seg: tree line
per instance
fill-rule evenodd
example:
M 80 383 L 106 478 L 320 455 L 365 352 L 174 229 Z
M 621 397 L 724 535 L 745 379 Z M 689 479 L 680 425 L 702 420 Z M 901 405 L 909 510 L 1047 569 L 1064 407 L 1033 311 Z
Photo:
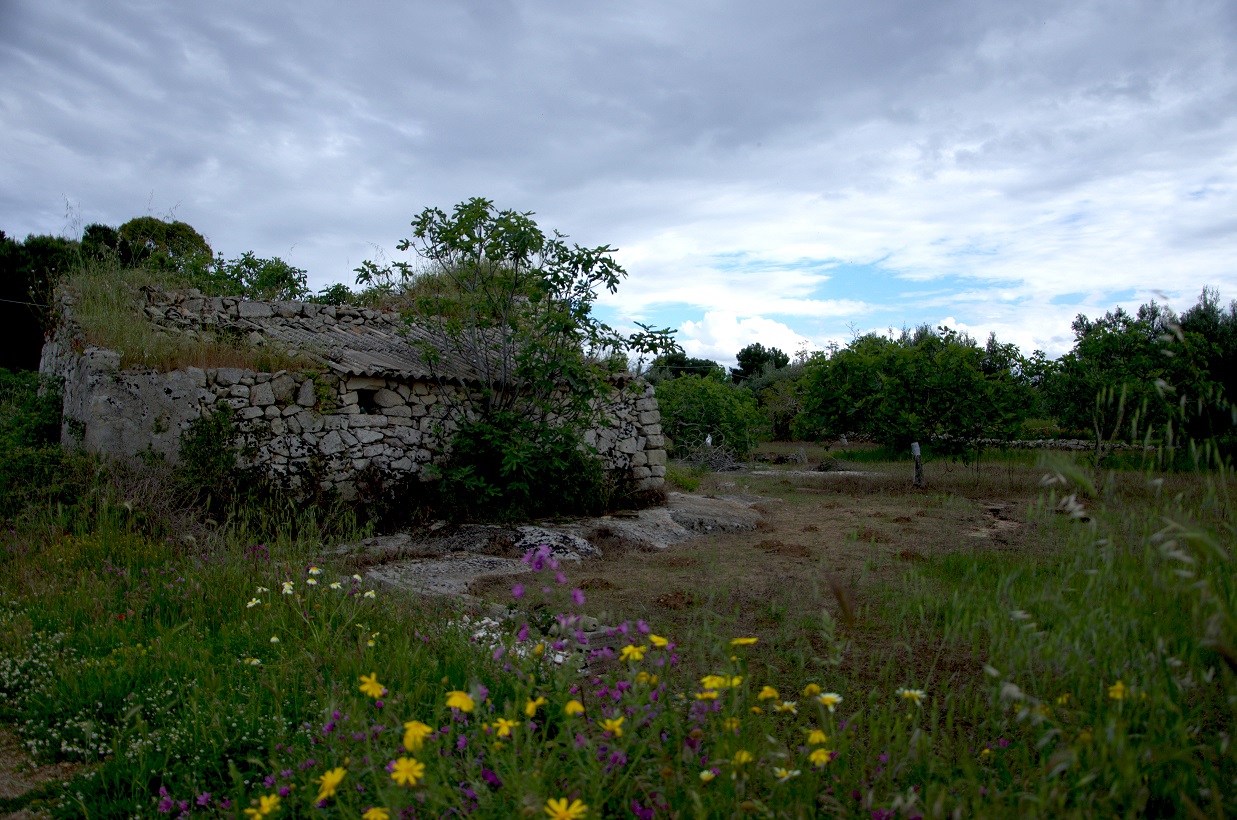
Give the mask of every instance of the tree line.
M 987 443 L 1046 437 L 1083 438 L 1099 444 L 1121 442 L 1171 445 L 1189 440 L 1216 442 L 1230 454 L 1234 448 L 1234 410 L 1231 399 L 1237 389 L 1237 300 L 1224 305 L 1217 290 L 1205 288 L 1194 305 L 1179 315 L 1153 300 L 1130 313 L 1119 307 L 1094 320 L 1081 314 L 1073 321 L 1074 345 L 1069 352 L 1053 360 L 1038 350 L 1029 356 L 992 335 L 982 344 L 962 331 L 925 325 L 897 332 L 862 334 L 847 344 L 790 359 L 783 351 L 753 343 L 737 353 L 737 366 L 728 371 L 718 363 L 677 353 L 654 360 L 647 376 L 655 382 L 667 435 L 688 449 L 708 439 L 745 452 L 760 439 L 831 441 L 857 435 L 902 450 L 911 442 L 933 442 L 937 451 L 964 455 Z

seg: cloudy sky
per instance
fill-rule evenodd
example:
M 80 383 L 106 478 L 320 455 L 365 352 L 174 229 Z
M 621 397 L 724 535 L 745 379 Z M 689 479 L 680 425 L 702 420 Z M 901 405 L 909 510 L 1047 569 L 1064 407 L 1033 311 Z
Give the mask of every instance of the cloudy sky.
M 399 2 L 120 2 L 116 0 L 0 0 L 0 229 L 17 238 L 33 232 L 75 235 L 91 221 L 115 225 L 145 213 L 189 221 L 229 258 L 250 250 L 306 268 L 314 288 L 352 279 L 354 266 L 394 247 L 418 211 L 482 195 L 590 246 L 610 243 L 630 275 L 615 297 L 602 300 L 602 317 L 621 326 L 639 320 L 676 327 L 687 352 L 731 362 L 737 349 L 754 340 L 792 352 L 869 331 L 930 321 L 1058 354 L 1071 347 L 1070 319 L 1157 297 L 1182 310 L 1206 284 L 1237 298 L 1237 4 L 1229 0 L 1018 0 L 805 0 L 801 2 L 403 0 Z

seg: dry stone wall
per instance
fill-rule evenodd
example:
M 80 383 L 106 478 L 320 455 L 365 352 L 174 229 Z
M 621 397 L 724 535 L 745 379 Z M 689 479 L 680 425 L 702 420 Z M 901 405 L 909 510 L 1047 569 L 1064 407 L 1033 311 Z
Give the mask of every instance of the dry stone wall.
M 326 490 L 336 490 L 345 498 L 355 497 L 361 474 L 386 482 L 423 476 L 426 465 L 446 461 L 455 427 L 446 398 L 466 404 L 470 397 L 466 385 L 446 385 L 401 374 L 356 375 L 340 371 L 326 358 L 316 372 L 260 372 L 236 368 L 186 368 L 168 373 L 121 369 L 119 353 L 86 345 L 72 322 L 71 307 L 66 305 L 64 320 L 44 348 L 40 371 L 63 378 L 65 444 L 127 457 L 150 450 L 175 463 L 181 437 L 195 419 L 225 406 L 232 410 L 241 434 L 241 462 L 296 487 L 312 476 Z M 198 334 L 208 327 L 230 327 L 257 342 L 270 337 L 260 320 L 299 320 L 296 333 L 312 342 L 315 323 L 394 323 L 394 318 L 376 312 L 292 302 L 263 303 L 226 299 L 207 299 L 195 293 L 167 293 L 148 292 L 146 314 L 166 332 Z M 652 386 L 622 378 L 601 408 L 602 424 L 584 434 L 586 443 L 596 448 L 605 466 L 643 490 L 662 487 L 666 467 L 665 442 Z

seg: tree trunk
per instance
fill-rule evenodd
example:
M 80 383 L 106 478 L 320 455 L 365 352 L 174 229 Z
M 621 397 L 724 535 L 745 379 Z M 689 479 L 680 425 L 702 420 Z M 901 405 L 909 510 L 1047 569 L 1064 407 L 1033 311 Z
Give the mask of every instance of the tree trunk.
M 914 480 L 913 487 L 922 489 L 926 487 L 926 482 L 924 478 L 921 451 L 920 446 L 918 442 L 911 442 L 911 452 L 914 462 Z

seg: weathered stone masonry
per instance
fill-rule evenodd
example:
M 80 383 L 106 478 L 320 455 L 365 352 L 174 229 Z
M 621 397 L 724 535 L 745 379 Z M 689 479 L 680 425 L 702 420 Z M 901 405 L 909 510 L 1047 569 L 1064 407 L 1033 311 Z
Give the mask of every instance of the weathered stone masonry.
M 456 361 L 459 382 L 441 388 L 415 359 L 398 313 L 296 302 L 250 302 L 232 298 L 205 298 L 195 291 L 173 292 L 146 290 L 146 315 L 163 332 L 196 336 L 207 330 L 241 334 L 253 344 L 277 344 L 289 352 L 301 352 L 320 365 L 316 374 L 285 371 L 266 373 L 233 368 L 204 369 L 191 367 L 176 371 L 120 370 L 120 353 L 86 345 L 72 322 L 72 304 L 65 298 L 62 323 L 44 348 L 40 371 L 63 379 L 64 444 L 128 457 L 150 449 L 175 463 L 182 433 L 197 418 L 225 404 L 234 409 L 251 465 L 296 487 L 308 474 L 317 475 L 324 489 L 336 489 L 345 498 L 353 497 L 362 470 L 395 481 L 420 475 L 427 464 L 444 462 L 455 427 L 442 400 L 445 388 L 466 401 L 470 393 L 467 365 Z M 596 448 L 605 466 L 643 490 L 661 487 L 667 455 L 652 387 L 624 376 L 615 379 L 613 392 L 603 407 L 603 424 L 585 433 L 585 441 Z

